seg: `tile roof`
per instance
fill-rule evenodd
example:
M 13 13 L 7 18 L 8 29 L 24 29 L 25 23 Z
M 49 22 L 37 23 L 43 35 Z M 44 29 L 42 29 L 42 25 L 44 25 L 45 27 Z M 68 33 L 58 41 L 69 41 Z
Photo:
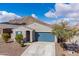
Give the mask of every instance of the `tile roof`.
M 37 23 L 42 24 L 49 27 L 53 27 L 52 26 L 51 24 L 48 24 L 44 22 L 34 18 L 30 16 L 26 17 L 21 18 L 23 19 L 17 20 L 11 20 L 7 23 L 4 23 L 0 24 L 0 29 L 9 28 L 17 28 L 18 26 L 25 25 L 29 25 L 36 22 Z
M 20 20 L 12 20 L 8 22 L 13 23 L 20 23 L 18 24 L 25 23 L 27 25 L 31 24 L 35 22 L 42 24 L 49 27 L 53 27 L 52 26 L 51 24 L 48 24 L 44 22 L 34 18 L 30 16 L 26 17 L 24 17 Z
M 17 28 L 19 26 L 17 25 L 6 24 L 0 24 L 0 29 L 11 28 Z

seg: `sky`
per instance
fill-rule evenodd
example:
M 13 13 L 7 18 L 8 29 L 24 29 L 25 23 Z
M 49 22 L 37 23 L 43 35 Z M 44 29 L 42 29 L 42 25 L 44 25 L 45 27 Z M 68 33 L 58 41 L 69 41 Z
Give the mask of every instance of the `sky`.
M 44 14 L 53 8 L 54 10 L 54 5 L 56 4 L 48 3 L 3 3 L 1 4 L 0 2 L 0 9 L 1 13 L 7 13 L 7 14 L 12 13 L 22 17 L 23 16 L 32 16 L 39 19 L 40 20 L 47 22 L 51 22 L 51 18 L 46 17 Z M 1 18 L 0 20 L 1 22 L 5 21 L 9 21 L 8 20 L 4 20 L 4 18 Z M 12 16 L 13 16 L 14 15 L 12 15 Z M 13 18 L 12 17 L 12 19 L 13 19 Z M 10 14 L 10 15 L 11 15 L 11 14 Z
M 24 16 L 31 16 L 42 21 L 52 24 L 50 23 L 54 23 L 62 21 L 62 20 L 67 21 L 72 25 L 79 24 L 79 3 L 3 3 L 1 4 L 0 2 L 0 22 L 3 22 L 15 19 L 20 19 Z

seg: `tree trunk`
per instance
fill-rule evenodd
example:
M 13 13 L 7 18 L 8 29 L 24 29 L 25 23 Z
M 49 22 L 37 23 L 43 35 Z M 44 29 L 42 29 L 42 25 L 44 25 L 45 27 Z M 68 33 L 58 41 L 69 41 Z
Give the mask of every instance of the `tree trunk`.
M 57 41 L 58 43 L 62 43 L 65 42 L 64 38 L 59 38 L 58 36 Z

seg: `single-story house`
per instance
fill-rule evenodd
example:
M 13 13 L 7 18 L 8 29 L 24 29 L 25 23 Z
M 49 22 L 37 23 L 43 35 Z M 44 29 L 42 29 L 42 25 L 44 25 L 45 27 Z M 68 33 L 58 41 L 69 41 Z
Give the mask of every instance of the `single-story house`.
M 1 28 L 0 26 L 1 29 L 0 30 L 1 34 L 6 32 L 10 34 L 11 37 L 10 38 L 15 41 L 17 40 L 15 40 L 16 34 L 22 34 L 24 39 L 28 40 L 29 42 L 38 41 L 52 42 L 55 42 L 53 41 L 57 42 L 55 35 L 54 35 L 50 32 L 52 32 L 52 27 L 48 24 L 43 22 L 37 21 L 38 22 L 34 22 L 28 25 L 12 25 L 8 24 L 7 26 L 5 23 L 5 27 L 3 23 L 2 26 L 0 23 Z M 3 27 L 3 28 L 2 29 L 2 27 Z
M 42 24 L 36 23 L 35 23 L 28 25 L 20 26 L 11 30 L 13 31 L 11 38 L 14 39 L 15 42 L 15 38 L 16 34 L 22 34 L 23 36 L 23 38 L 27 38 L 25 39 L 31 41 L 29 42 L 38 41 L 42 41 L 51 42 L 55 41 L 55 36 L 50 32 L 52 32 L 52 28 Z

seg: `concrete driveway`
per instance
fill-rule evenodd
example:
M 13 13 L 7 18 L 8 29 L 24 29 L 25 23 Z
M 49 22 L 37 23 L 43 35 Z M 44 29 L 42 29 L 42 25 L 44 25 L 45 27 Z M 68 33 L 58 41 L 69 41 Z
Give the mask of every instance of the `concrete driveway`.
M 53 42 L 35 42 L 25 50 L 21 56 L 55 56 L 55 43 Z

